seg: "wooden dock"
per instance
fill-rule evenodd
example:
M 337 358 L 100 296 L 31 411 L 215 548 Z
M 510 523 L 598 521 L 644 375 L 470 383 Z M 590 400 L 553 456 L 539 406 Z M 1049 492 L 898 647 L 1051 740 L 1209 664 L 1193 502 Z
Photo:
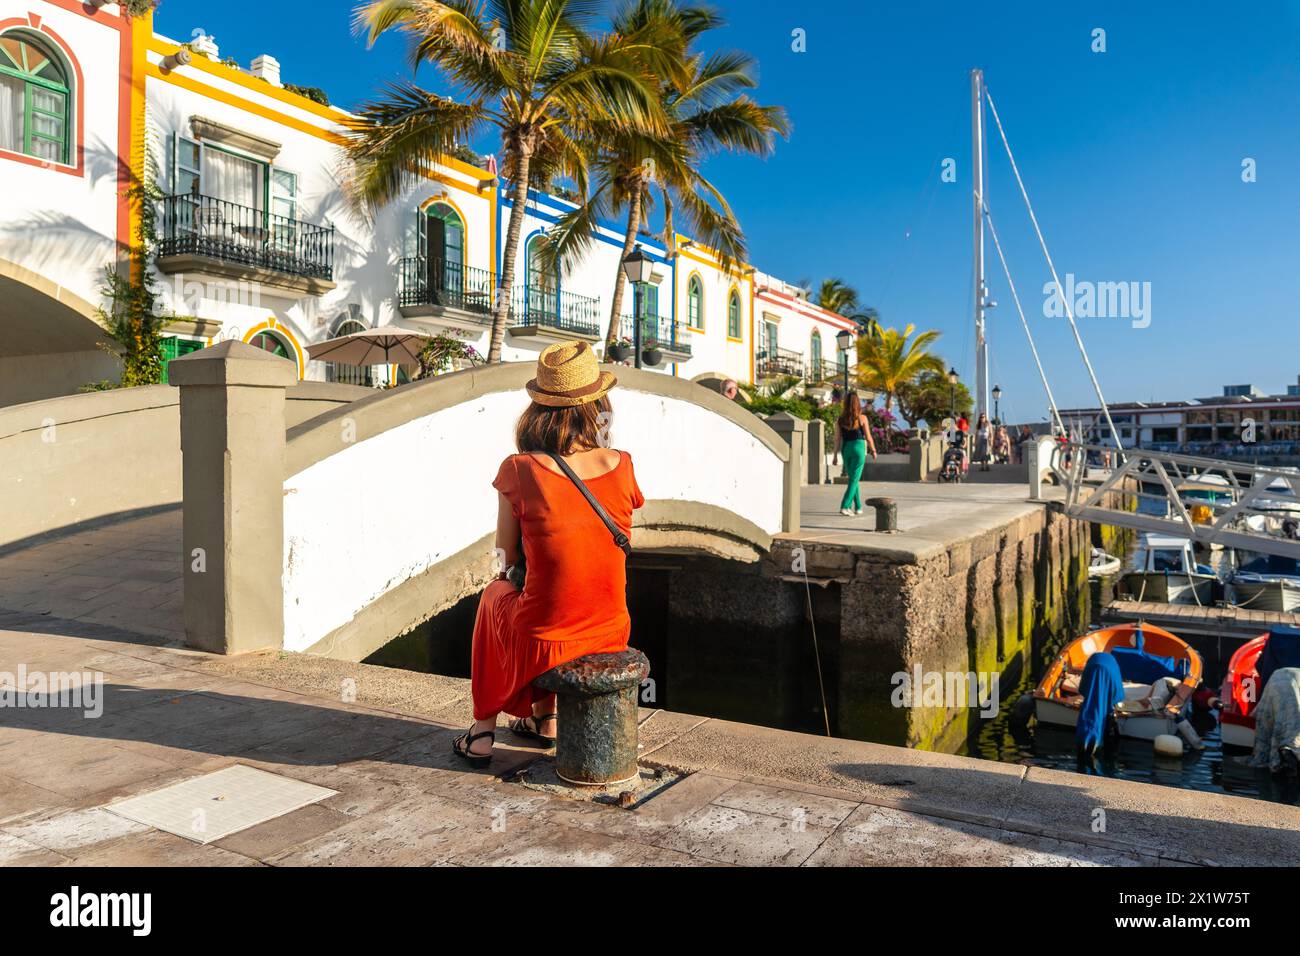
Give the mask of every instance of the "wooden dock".
M 1300 614 L 1247 609 L 1227 606 L 1216 607 L 1121 600 L 1113 600 L 1103 609 L 1103 618 L 1108 624 L 1143 620 L 1181 635 L 1237 637 L 1248 639 L 1264 632 L 1276 625 L 1300 627 Z

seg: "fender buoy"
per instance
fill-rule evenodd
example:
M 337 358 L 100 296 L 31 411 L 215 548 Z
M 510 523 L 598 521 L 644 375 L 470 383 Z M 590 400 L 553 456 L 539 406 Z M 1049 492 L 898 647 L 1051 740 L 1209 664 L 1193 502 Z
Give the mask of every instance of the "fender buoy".
M 1023 726 L 1028 724 L 1029 719 L 1034 715 L 1035 708 L 1033 696 L 1026 692 L 1019 697 L 1012 711 L 1011 718 L 1013 723 Z
M 1172 757 L 1181 757 L 1183 753 L 1183 742 L 1179 737 L 1168 734 L 1161 734 L 1154 738 L 1154 749 L 1157 756 Z

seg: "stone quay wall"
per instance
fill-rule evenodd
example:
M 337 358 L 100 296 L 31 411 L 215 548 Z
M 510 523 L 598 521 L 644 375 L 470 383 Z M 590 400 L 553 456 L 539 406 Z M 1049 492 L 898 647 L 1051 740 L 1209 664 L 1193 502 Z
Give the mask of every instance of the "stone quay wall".
M 881 547 L 872 549 L 780 539 L 764 562 L 767 575 L 789 579 L 800 549 L 809 579 L 838 581 L 840 598 L 835 735 L 951 752 L 961 745 L 981 717 L 976 701 L 898 706 L 899 674 L 923 674 L 999 674 L 999 691 L 1008 693 L 1025 668 L 1040 666 L 1033 653 L 1085 630 L 1089 611 L 1087 576 L 1092 537 L 1089 524 L 1067 517 L 1057 505 L 1044 505 L 1004 525 L 923 555 L 888 550 L 884 535 Z

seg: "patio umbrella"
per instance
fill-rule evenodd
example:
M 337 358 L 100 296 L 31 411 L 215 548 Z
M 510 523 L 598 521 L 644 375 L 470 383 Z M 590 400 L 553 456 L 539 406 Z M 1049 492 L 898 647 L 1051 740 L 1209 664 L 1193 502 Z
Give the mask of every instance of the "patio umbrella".
M 429 335 L 393 327 L 382 327 L 359 331 L 308 346 L 307 352 L 312 359 L 357 366 L 368 366 L 384 364 L 396 364 L 411 367 L 418 366 L 418 353 L 429 339 Z

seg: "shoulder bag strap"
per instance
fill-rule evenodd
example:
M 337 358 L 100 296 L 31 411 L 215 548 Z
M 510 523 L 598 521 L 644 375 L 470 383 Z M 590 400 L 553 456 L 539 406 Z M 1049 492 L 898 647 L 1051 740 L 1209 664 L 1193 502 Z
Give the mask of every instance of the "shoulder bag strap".
M 613 521 L 585 484 L 562 458 L 556 454 L 547 452 L 550 456 L 584 496 L 592 508 L 605 525 L 612 535 L 615 543 L 626 555 L 630 555 L 630 540 Z

